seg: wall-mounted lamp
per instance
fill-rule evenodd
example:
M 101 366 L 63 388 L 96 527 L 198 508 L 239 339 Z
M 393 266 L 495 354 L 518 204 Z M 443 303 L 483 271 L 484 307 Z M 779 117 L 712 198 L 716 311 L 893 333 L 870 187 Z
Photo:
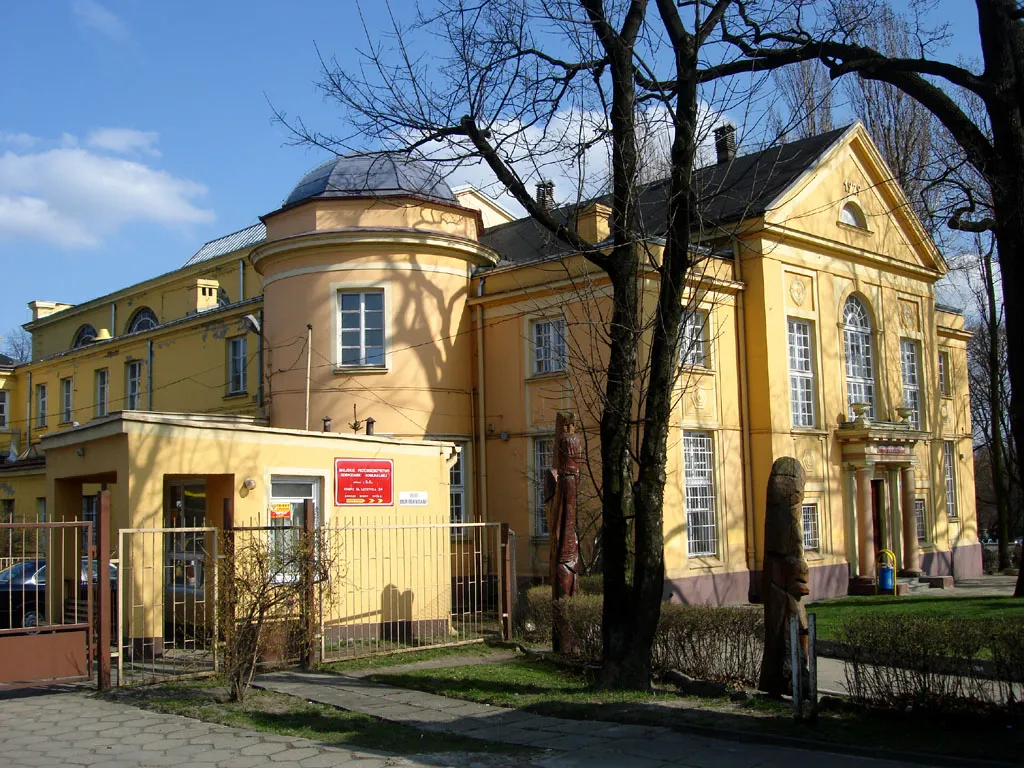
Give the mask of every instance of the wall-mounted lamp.
M 245 478 L 243 482 L 243 486 L 250 491 L 254 489 L 256 485 L 256 481 L 252 478 Z

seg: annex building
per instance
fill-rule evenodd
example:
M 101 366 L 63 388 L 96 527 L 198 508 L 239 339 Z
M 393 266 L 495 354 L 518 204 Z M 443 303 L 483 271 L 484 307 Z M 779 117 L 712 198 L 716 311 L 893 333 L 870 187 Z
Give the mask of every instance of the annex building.
M 310 172 L 262 222 L 204 245 L 177 270 L 76 305 L 31 300 L 32 361 L 22 364 L 0 358 L 0 516 L 2 520 L 91 518 L 99 488 L 110 488 L 114 528 L 218 523 L 229 499 L 237 522 L 270 526 L 279 507 L 311 500 L 318 525 L 359 512 L 393 522 L 411 514 L 458 522 L 503 521 L 517 534 L 516 571 L 521 580 L 547 574 L 548 543 L 540 480 L 552 457 L 555 413 L 572 410 L 584 428 L 590 456 L 597 459 L 598 384 L 608 287 L 600 272 L 527 219 L 517 220 L 474 189 L 453 190 L 426 165 L 395 155 L 339 157 Z M 859 124 L 741 157 L 722 134 L 718 163 L 697 172 L 706 211 L 697 270 L 691 282 L 665 499 L 666 599 L 736 603 L 755 595 L 761 565 L 765 487 L 774 458 L 795 455 L 808 473 L 802 524 L 814 598 L 846 593 L 852 579 L 873 580 L 878 550 L 892 550 L 902 571 L 967 577 L 982 572 L 975 508 L 964 317 L 936 302 L 934 286 L 948 270 L 863 127 Z M 370 500 L 346 497 L 339 489 L 338 458 L 392 461 L 393 493 Z M 600 199 L 557 209 L 599 248 L 609 235 L 608 208 Z M 596 492 L 591 486 L 579 529 L 587 562 L 600 560 Z M 642 192 L 654 254 L 666 185 L 653 183 Z M 651 269 L 646 302 L 657 299 L 656 272 Z

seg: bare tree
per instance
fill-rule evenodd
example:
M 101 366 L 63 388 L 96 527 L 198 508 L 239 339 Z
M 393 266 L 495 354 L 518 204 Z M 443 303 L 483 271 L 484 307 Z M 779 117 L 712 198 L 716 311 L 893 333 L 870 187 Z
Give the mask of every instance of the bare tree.
M 776 114 L 772 131 L 782 137 L 805 138 L 822 134 L 833 129 L 833 85 L 824 66 L 815 60 L 805 60 L 781 69 L 773 74 L 774 84 L 788 112 L 786 120 Z
M 407 25 L 395 19 L 389 37 L 368 34 L 362 67 L 349 72 L 325 60 L 322 89 L 345 109 L 354 133 L 338 137 L 310 130 L 299 120 L 288 122 L 301 140 L 336 151 L 356 141 L 423 154 L 453 167 L 467 162 L 484 163 L 504 189 L 570 253 L 582 254 L 610 282 L 610 311 L 600 405 L 600 483 L 604 593 L 603 626 L 604 658 L 599 684 L 612 688 L 648 688 L 651 650 L 664 588 L 663 511 L 669 426 L 679 372 L 681 335 L 694 259 L 693 242 L 705 240 L 699 194 L 693 184 L 696 159 L 708 126 L 699 102 L 714 99 L 718 109 L 744 103 L 749 78 L 736 87 L 711 88 L 722 76 L 751 70 L 748 61 L 722 61 L 721 22 L 740 0 L 545 0 L 440 0 L 435 11 Z M 545 168 L 562 163 L 578 175 L 577 199 L 586 199 L 588 190 L 608 191 L 611 236 L 598 246 L 580 235 L 569 207 L 553 209 L 531 195 L 530 182 L 544 178 Z M 662 203 L 654 211 L 643 206 L 645 112 L 656 109 L 663 115 L 670 163 Z M 608 170 L 593 167 L 592 148 L 611 145 Z M 643 300 L 651 274 L 658 278 L 656 307 Z
M 2 340 L 2 345 L 0 345 L 0 351 L 20 364 L 31 360 L 32 352 L 32 341 L 31 336 L 27 331 L 20 327 L 16 327 L 9 330 Z

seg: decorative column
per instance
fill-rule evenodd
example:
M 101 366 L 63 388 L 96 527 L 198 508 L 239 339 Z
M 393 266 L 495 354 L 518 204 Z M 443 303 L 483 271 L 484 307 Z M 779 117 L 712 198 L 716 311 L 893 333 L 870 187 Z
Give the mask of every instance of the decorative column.
M 915 470 L 913 466 L 905 466 L 900 469 L 901 481 L 901 498 L 903 553 L 903 567 L 899 574 L 916 577 L 921 575 L 915 509 Z
M 875 577 L 875 547 L 873 526 L 871 481 L 874 469 L 870 465 L 856 468 L 856 506 L 858 537 L 858 580 L 873 582 Z

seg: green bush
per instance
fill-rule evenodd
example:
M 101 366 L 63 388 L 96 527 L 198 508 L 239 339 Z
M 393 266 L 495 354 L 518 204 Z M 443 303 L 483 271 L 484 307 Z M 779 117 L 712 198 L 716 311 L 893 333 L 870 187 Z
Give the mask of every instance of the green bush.
M 527 589 L 522 596 L 523 608 L 521 612 L 523 621 L 522 630 L 524 638 L 531 642 L 542 642 L 550 639 L 552 622 L 552 610 L 551 589 L 550 585 L 543 585 Z
M 995 673 L 999 682 L 999 689 L 1002 699 L 1009 703 L 1020 703 L 1024 698 L 1024 625 L 1018 620 L 990 620 L 986 624 L 985 631 Z
M 603 595 L 603 574 L 593 574 L 591 575 L 583 576 L 579 578 L 578 585 L 579 593 L 583 595 Z

